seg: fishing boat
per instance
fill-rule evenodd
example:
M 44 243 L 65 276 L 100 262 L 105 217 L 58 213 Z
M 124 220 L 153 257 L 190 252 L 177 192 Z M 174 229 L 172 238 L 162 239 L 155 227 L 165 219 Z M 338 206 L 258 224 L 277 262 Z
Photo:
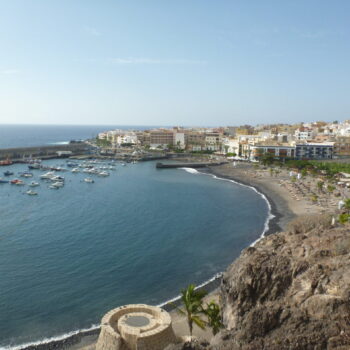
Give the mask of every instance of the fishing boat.
M 33 177 L 33 174 L 29 172 L 24 172 L 19 174 L 21 175 L 19 176 L 27 178 L 32 177 Z
M 28 165 L 28 169 L 40 169 L 41 168 L 41 164 L 37 163 L 33 163 L 33 164 Z
M 34 196 L 32 195 L 38 195 L 38 193 L 32 190 L 28 190 L 26 193 L 26 194 Z
M 33 181 L 28 185 L 31 187 L 36 187 L 40 185 L 39 183 Z
M 4 174 L 4 176 L 10 176 L 14 174 L 13 172 L 9 171 L 5 171 Z
M 6 166 L 11 165 L 14 163 L 9 159 L 4 160 L 0 161 L 0 166 Z
M 25 184 L 22 180 L 18 179 L 14 179 L 10 181 L 11 184 L 16 185 L 25 185 Z
M 83 180 L 87 183 L 94 183 L 94 180 L 91 178 L 86 178 Z

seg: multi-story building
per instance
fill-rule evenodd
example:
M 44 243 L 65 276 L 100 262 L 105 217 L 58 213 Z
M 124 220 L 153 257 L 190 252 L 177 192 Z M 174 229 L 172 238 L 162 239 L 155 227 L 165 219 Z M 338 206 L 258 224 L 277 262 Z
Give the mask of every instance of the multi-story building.
M 204 149 L 205 143 L 205 134 L 202 132 L 193 131 L 191 130 L 192 131 L 187 131 L 185 134 L 185 140 L 186 148 L 190 151 L 200 151 Z
M 205 146 L 206 150 L 215 151 L 221 151 L 222 145 L 222 133 L 216 132 L 205 133 Z
M 239 153 L 239 140 L 235 138 L 231 138 L 225 137 L 227 138 L 224 138 L 222 143 L 223 145 L 223 151 L 226 153 L 232 153 L 238 155 Z
M 179 149 L 185 149 L 186 145 L 185 138 L 185 133 L 183 132 L 174 132 L 173 136 L 174 138 L 174 147 L 178 148 Z
M 251 147 L 251 152 L 250 159 L 257 160 L 263 156 L 267 154 L 269 154 L 275 158 L 283 159 L 290 158 L 295 158 L 295 147 L 290 145 L 276 144 L 259 144 L 261 145 L 256 145 Z
M 295 145 L 295 158 L 298 159 L 306 159 L 304 160 L 311 159 L 331 159 L 333 158 L 333 154 L 334 142 L 326 142 L 322 143 L 300 143 Z
M 251 147 L 251 153 L 250 158 L 255 160 L 261 158 L 263 155 L 268 154 L 272 155 L 274 158 L 285 159 L 287 158 L 303 160 L 322 159 L 329 159 L 333 158 L 333 142 L 315 143 L 308 143 L 306 142 L 293 145 L 289 144 L 258 144 Z
M 138 136 L 134 133 L 125 133 L 127 134 L 117 136 L 116 140 L 116 144 L 119 146 L 125 144 L 130 144 L 135 145 L 139 143 L 137 137 Z
M 336 138 L 334 145 L 334 156 L 340 157 L 345 156 L 350 156 L 350 136 L 340 136 Z
M 294 134 L 296 140 L 306 140 L 304 141 L 312 140 L 316 135 L 316 131 L 315 133 L 314 129 L 305 127 L 300 127 L 302 128 L 297 129 Z
M 164 129 L 155 129 L 157 130 L 152 130 L 149 132 L 150 138 L 150 145 L 152 148 L 156 148 L 160 147 L 165 148 L 169 146 L 173 146 L 174 144 L 174 133 L 172 130 Z

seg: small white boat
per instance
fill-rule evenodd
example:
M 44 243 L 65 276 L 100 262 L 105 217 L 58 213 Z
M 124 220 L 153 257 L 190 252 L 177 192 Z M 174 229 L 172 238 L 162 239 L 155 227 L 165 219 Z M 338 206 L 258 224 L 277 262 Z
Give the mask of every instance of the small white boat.
M 40 176 L 41 179 L 50 179 L 55 176 L 55 173 L 53 172 L 48 172 Z
M 73 173 L 77 173 L 81 171 L 77 168 L 74 168 L 70 171 Z
M 30 190 L 26 192 L 26 194 L 34 196 L 32 195 L 38 195 L 38 193 L 34 191 Z
M 104 171 L 101 172 L 100 173 L 99 171 L 98 176 L 105 177 L 109 176 L 110 174 L 108 172 Z
M 87 183 L 94 183 L 94 180 L 91 178 L 86 178 L 83 180 Z
M 64 183 L 59 181 L 55 182 L 50 186 L 52 186 L 58 188 L 65 186 L 64 185 Z
M 60 188 L 52 185 L 51 185 L 47 188 L 52 189 L 56 189 L 56 190 Z
M 120 164 L 123 166 L 126 166 L 126 164 L 124 163 Z
M 54 176 L 49 179 L 53 182 L 58 182 L 56 181 L 60 182 L 64 182 L 65 178 L 64 180 L 64 177 L 60 176 Z
M 40 185 L 39 183 L 33 181 L 28 185 L 31 187 L 36 187 Z
M 32 177 L 33 177 L 33 174 L 28 172 L 23 172 L 25 173 L 21 173 L 20 176 L 23 177 L 27 178 Z

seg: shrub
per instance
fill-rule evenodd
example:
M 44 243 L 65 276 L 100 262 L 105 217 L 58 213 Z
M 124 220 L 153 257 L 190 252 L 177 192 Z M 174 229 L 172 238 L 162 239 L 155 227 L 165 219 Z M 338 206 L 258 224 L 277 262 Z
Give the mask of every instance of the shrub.
M 297 218 L 293 220 L 288 224 L 287 228 L 287 232 L 294 234 L 306 233 L 316 228 L 323 229 L 330 228 L 332 223 L 332 216 L 328 214 L 324 215 L 320 215 L 316 214 L 317 215 L 304 215 Z

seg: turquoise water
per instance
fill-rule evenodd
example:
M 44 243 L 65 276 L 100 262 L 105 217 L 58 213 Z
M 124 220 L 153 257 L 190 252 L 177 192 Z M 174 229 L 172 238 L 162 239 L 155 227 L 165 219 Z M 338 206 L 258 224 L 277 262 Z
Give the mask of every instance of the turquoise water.
M 0 347 L 38 341 L 98 324 L 103 314 L 110 309 L 126 303 L 143 303 L 158 304 L 176 296 L 180 289 L 191 283 L 202 283 L 224 269 L 242 250 L 262 234 L 268 211 L 267 202 L 251 189 L 226 181 L 215 179 L 210 175 L 192 174 L 182 169 L 166 170 L 156 170 L 154 161 L 123 166 L 119 164 L 109 177 L 104 178 L 96 177 L 93 184 L 82 182 L 86 174 L 59 173 L 66 177 L 66 186 L 58 190 L 49 190 L 46 183 L 38 178 L 42 171 L 34 170 L 34 179 L 41 183 L 38 196 L 28 196 L 24 192 L 29 188 L 0 183 Z M 14 165 L 10 167 L 1 167 L 0 171 L 11 170 L 17 172 L 25 170 L 26 165 Z M 45 163 L 59 165 L 65 161 L 52 160 Z

